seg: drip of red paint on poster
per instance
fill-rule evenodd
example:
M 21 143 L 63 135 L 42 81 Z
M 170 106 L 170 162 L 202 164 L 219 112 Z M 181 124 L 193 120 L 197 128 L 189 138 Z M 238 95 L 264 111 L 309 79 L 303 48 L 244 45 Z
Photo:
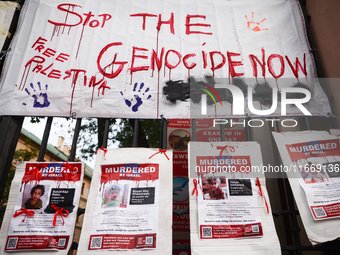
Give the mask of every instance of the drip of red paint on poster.
M 63 166 L 67 169 L 69 169 L 71 173 L 73 173 L 77 171 L 78 170 L 73 169 L 76 167 L 72 167 L 70 164 L 69 165 L 67 161 L 65 161 L 62 163 L 62 167 Z M 71 181 L 72 177 L 72 174 L 69 174 L 68 177 L 68 186 L 69 184 L 72 180 Z M 76 180 L 73 180 L 74 183 Z M 59 184 L 60 186 L 60 183 Z
M 30 172 L 30 170 L 26 170 L 25 175 L 31 175 L 31 180 L 33 180 L 34 175 L 35 177 L 36 182 L 35 185 L 37 185 L 40 181 L 40 176 L 39 172 L 41 168 L 34 167 Z
M 16 210 L 14 215 L 12 216 L 15 217 L 16 217 L 24 213 L 25 215 L 22 221 L 23 222 L 24 222 L 26 217 L 28 216 L 32 216 L 36 213 L 32 210 L 28 210 L 24 208 L 18 210 Z
M 20 190 L 21 193 L 23 187 L 25 187 L 25 183 L 21 183 Z

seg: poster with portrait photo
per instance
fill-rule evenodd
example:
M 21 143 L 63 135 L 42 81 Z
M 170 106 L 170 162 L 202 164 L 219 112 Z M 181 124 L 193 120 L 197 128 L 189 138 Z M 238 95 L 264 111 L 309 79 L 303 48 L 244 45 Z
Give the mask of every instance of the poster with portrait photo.
M 339 139 L 335 137 L 328 139 L 316 139 L 310 136 L 309 140 L 302 142 L 285 143 L 285 147 L 289 155 L 291 161 L 297 172 L 299 172 L 302 178 L 298 179 L 300 185 L 305 192 L 309 207 L 314 220 L 323 220 L 340 217 L 340 180 L 339 176 L 340 170 L 340 148 Z
M 67 254 L 69 248 L 71 244 L 77 213 L 81 190 L 83 174 L 83 163 L 78 163 L 64 162 L 60 163 L 56 162 L 51 163 L 45 162 L 34 163 L 32 162 L 25 162 L 23 163 L 18 163 L 15 176 L 12 183 L 9 200 L 1 230 L 1 250 L 8 251 L 14 251 L 18 254 L 25 254 L 26 251 L 58 251 L 58 254 Z
M 312 244 L 317 244 L 333 240 L 340 237 L 338 229 L 340 228 L 340 180 L 339 176 L 340 172 L 340 153 L 339 138 L 331 135 L 325 131 L 301 131 L 297 132 L 286 132 L 282 133 L 272 132 L 284 164 L 290 169 L 287 173 L 298 209 L 308 237 Z M 327 229 L 327 231 L 322 230 Z
M 78 248 L 78 255 L 107 254 L 113 255 L 130 254 L 146 254 L 150 255 L 167 254 L 172 254 L 171 230 L 172 216 L 172 150 L 161 152 L 157 149 L 135 148 L 123 148 L 104 151 L 98 150 L 96 162 L 84 218 L 84 222 Z
M 125 164 L 109 164 L 101 165 L 101 174 L 100 185 L 96 200 L 96 204 L 89 244 L 89 250 L 126 249 L 156 249 L 159 194 L 159 164 L 153 164 L 147 163 L 143 164 L 135 163 L 127 163 Z
M 190 177 L 189 188 L 191 194 L 190 199 L 190 208 L 191 252 L 198 255 L 209 254 L 225 254 L 227 249 L 227 254 L 280 254 L 280 247 L 273 220 L 270 211 L 270 205 L 263 173 L 252 171 L 252 166 L 263 166 L 260 146 L 255 142 L 189 142 L 189 173 Z M 259 194 L 260 188 L 262 196 Z

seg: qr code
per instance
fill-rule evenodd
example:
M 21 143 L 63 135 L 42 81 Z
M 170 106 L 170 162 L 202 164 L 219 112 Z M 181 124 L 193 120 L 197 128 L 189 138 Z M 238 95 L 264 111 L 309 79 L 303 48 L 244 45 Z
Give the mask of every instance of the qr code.
M 321 207 L 317 208 L 313 208 L 314 212 L 316 216 L 316 218 L 325 217 L 328 215 L 326 214 L 325 210 Z
M 153 236 L 149 236 L 147 237 L 146 238 L 145 243 L 146 245 L 153 244 L 154 238 Z
M 259 228 L 259 226 L 258 225 L 254 225 L 252 226 L 251 226 L 253 234 L 254 233 L 256 233 L 260 231 Z
M 212 237 L 212 228 L 210 227 L 202 227 L 202 235 L 203 239 L 205 237 Z
M 58 247 L 64 247 L 66 244 L 66 238 L 60 238 L 58 242 Z
M 7 245 L 7 249 L 15 249 L 17 245 L 18 239 L 19 238 L 9 238 L 8 241 Z
M 91 242 L 90 248 L 101 248 L 102 242 L 102 237 L 92 237 Z

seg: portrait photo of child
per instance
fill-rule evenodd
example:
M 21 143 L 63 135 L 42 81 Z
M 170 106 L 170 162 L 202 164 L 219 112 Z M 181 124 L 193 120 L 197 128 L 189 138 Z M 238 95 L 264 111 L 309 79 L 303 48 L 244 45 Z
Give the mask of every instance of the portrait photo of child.
M 103 194 L 102 203 L 102 207 L 125 207 L 127 203 L 126 199 L 128 190 L 126 188 L 127 185 L 109 184 L 107 184 L 104 190 Z
M 22 207 L 28 209 L 39 209 L 43 208 L 44 205 L 46 205 L 47 197 L 46 193 L 47 191 L 45 185 L 41 185 L 37 184 L 39 185 L 26 185 L 22 200 Z

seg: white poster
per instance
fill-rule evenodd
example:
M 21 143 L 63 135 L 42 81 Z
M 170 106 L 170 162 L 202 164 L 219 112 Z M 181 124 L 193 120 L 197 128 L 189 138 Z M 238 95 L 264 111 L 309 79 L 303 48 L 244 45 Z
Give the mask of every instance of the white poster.
M 280 254 L 280 247 L 272 217 L 269 199 L 266 191 L 264 174 L 258 168 L 263 164 L 259 145 L 255 142 L 217 142 L 213 143 L 195 142 L 189 142 L 189 149 L 190 192 L 193 191 L 190 200 L 191 254 L 205 254 L 209 251 L 215 254 L 224 254 L 227 248 L 229 254 Z
M 340 188 L 340 150 L 339 139 L 324 131 L 303 131 L 299 132 L 272 133 L 276 141 L 283 163 L 290 169 L 287 173 L 299 211 L 309 239 L 314 244 L 333 240 L 339 237 L 338 230 L 340 226 L 340 219 L 334 219 L 340 217 L 340 198 L 339 194 Z M 322 229 L 327 229 L 327 231 L 322 231 Z
M 19 26 L 7 58 L 0 86 L 0 115 L 98 117 L 159 118 L 162 114 L 167 118 L 189 118 L 190 104 L 201 108 L 201 94 L 207 95 L 213 99 L 208 108 L 214 107 L 217 116 L 274 115 L 327 115 L 330 111 L 328 100 L 315 77 L 315 67 L 306 36 L 303 15 L 297 0 L 234 0 L 228 1 L 208 0 L 168 0 L 160 2 L 156 0 L 129 1 L 107 0 L 97 1 L 27 0 L 22 10 Z M 222 91 L 214 88 L 222 83 Z M 190 84 L 197 88 L 190 92 Z M 251 107 L 244 107 L 249 101 Z M 238 83 L 233 78 L 242 79 Z M 231 102 L 237 106 L 232 109 Z
M 1 249 L 7 251 L 31 251 L 35 252 L 42 251 L 58 251 L 62 254 L 67 254 L 72 242 L 73 234 L 77 213 L 82 183 L 83 173 L 83 165 L 80 163 L 34 163 L 28 162 L 22 164 L 18 163 L 15 179 L 14 179 L 3 225 L 1 231 Z
M 95 172 L 92 182 L 84 220 L 83 229 L 79 243 L 78 254 L 93 254 L 97 253 L 104 254 L 138 254 L 142 252 L 150 254 L 171 254 L 172 247 L 171 238 L 172 203 L 172 151 L 161 152 L 155 149 L 130 148 L 126 149 L 110 149 L 106 152 L 99 151 L 96 158 Z
M 95 212 L 93 218 L 92 227 L 89 245 L 89 250 L 104 249 L 149 249 L 156 248 L 158 220 L 159 194 L 159 164 L 117 164 L 101 165 L 101 176 L 100 187 L 97 195 Z

